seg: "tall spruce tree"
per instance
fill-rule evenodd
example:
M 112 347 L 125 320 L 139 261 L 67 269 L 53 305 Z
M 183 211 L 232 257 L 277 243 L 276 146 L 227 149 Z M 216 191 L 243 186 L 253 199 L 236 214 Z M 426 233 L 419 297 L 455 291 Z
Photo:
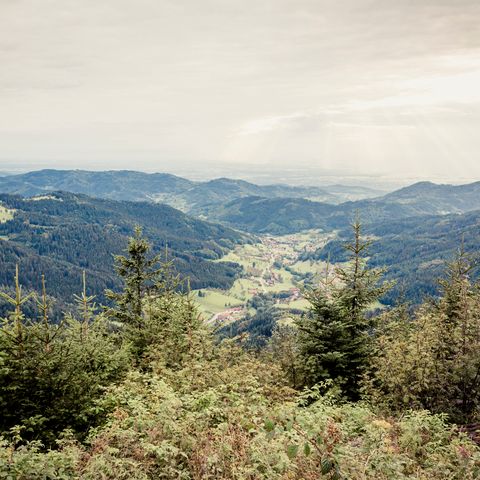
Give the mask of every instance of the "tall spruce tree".
M 17 266 L 15 278 L 15 296 L 0 295 L 12 305 L 11 317 L 3 320 L 0 326 L 0 420 L 0 434 L 9 435 L 14 428 L 26 440 L 39 440 L 47 447 L 55 446 L 59 433 L 66 429 L 72 430 L 79 438 L 83 438 L 91 427 L 102 421 L 102 413 L 97 409 L 96 402 L 108 385 L 122 377 L 128 362 L 127 351 L 122 345 L 119 336 L 112 332 L 109 324 L 103 315 L 90 315 L 79 320 L 67 313 L 59 324 L 50 321 L 51 303 L 46 291 L 45 280 L 42 276 L 42 296 L 36 299 L 39 315 L 33 318 L 25 315 L 22 308 L 29 297 L 22 293 Z M 87 308 L 90 297 L 85 297 Z
M 199 330 L 201 324 L 198 313 L 189 292 L 189 283 L 183 281 L 175 270 L 173 261 L 168 259 L 168 251 L 165 252 L 165 257 L 158 255 L 151 255 L 151 246 L 147 240 L 142 237 L 141 229 L 137 227 L 134 235 L 129 241 L 125 256 L 119 255 L 115 257 L 117 272 L 124 282 L 124 290 L 118 293 L 108 291 L 106 295 L 114 301 L 114 306 L 108 309 L 109 316 L 122 323 L 124 335 L 130 344 L 132 353 L 139 365 L 148 365 L 152 357 L 159 358 L 158 346 L 163 352 L 168 352 L 168 365 L 180 364 L 186 348 L 182 342 L 188 337 Z
M 126 251 L 126 255 L 117 255 L 114 257 L 115 261 L 115 268 L 124 283 L 123 291 L 118 293 L 109 290 L 105 293 L 109 299 L 113 300 L 114 306 L 108 309 L 109 316 L 133 328 L 141 329 L 143 326 L 143 301 L 147 294 L 152 293 L 158 288 L 159 278 L 162 269 L 160 265 L 160 255 L 150 256 L 151 247 L 150 243 L 142 236 L 142 231 L 140 227 L 136 226 L 134 232 L 134 236 L 130 238 Z
M 346 397 L 353 400 L 358 399 L 361 379 L 367 366 L 371 348 L 371 337 L 374 320 L 368 311 L 391 286 L 386 283 L 380 284 L 383 270 L 368 268 L 366 262 L 370 242 L 362 239 L 360 222 L 357 218 L 353 224 L 354 241 L 345 245 L 351 256 L 346 267 L 336 268 L 332 276 L 327 266 L 326 275 L 317 288 L 305 294 L 311 305 L 309 313 L 298 320 L 299 336 L 299 354 L 304 373 L 304 382 L 308 387 L 329 380 L 339 386 Z
M 477 420 L 480 404 L 480 284 L 472 282 L 472 274 L 476 264 L 475 259 L 465 253 L 462 247 L 454 260 L 447 265 L 447 276 L 441 281 L 442 293 L 440 299 L 427 301 L 416 309 L 414 316 L 406 315 L 397 316 L 395 311 L 385 314 L 385 325 L 378 339 L 372 371 L 371 393 L 376 400 L 394 410 L 401 411 L 407 408 L 424 408 L 436 413 L 446 413 L 454 422 L 465 423 Z

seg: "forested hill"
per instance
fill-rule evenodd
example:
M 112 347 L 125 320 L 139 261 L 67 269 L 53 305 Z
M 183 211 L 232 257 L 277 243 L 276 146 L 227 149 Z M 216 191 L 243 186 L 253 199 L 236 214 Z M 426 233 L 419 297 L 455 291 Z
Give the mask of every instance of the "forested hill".
M 330 204 L 311 201 L 306 199 L 284 198 L 268 198 L 253 196 L 236 200 L 223 206 L 213 206 L 208 212 L 208 217 L 217 221 L 245 231 L 261 234 L 269 234 L 280 235 L 314 228 L 331 229 L 332 217 L 337 210 L 336 206 Z
M 336 185 L 329 187 L 310 187 L 279 185 L 257 185 L 243 180 L 222 178 L 201 182 L 192 181 L 173 175 L 161 173 L 150 174 L 134 171 L 106 171 L 58 170 L 47 169 L 23 174 L 0 177 L 0 192 L 31 196 L 53 191 L 65 191 L 85 194 L 96 197 L 118 200 L 151 201 L 165 203 L 188 213 L 202 214 L 213 205 L 220 205 L 236 199 L 251 196 L 261 196 L 269 198 L 283 197 L 306 198 L 333 203 L 340 203 L 346 200 L 371 197 L 381 194 L 378 191 L 364 187 L 348 187 Z
M 480 210 L 463 214 L 457 214 L 415 217 L 365 226 L 365 233 L 374 239 L 370 251 L 369 266 L 387 267 L 386 278 L 396 280 L 397 284 L 389 293 L 385 300 L 392 303 L 399 295 L 416 303 L 420 302 L 425 295 L 436 295 L 439 291 L 438 278 L 444 275 L 446 262 L 451 260 L 463 245 L 465 251 L 478 256 L 478 248 L 480 244 Z M 330 258 L 333 263 L 347 259 L 343 246 L 350 233 L 349 228 L 339 233 L 340 239 L 332 241 L 316 252 L 305 254 L 303 258 L 325 259 Z M 478 277 L 479 273 L 478 269 L 471 274 Z
M 249 237 L 225 227 L 194 219 L 168 206 L 143 202 L 116 201 L 96 199 L 84 195 L 67 193 L 55 193 L 30 199 L 9 195 L 0 195 L 4 221 L 0 225 L 0 285 L 11 285 L 16 263 L 20 264 L 20 276 L 22 284 L 27 288 L 39 289 L 41 274 L 45 273 L 49 292 L 63 302 L 71 300 L 72 292 L 79 291 L 82 268 L 87 271 L 88 285 L 91 293 L 101 295 L 104 289 L 118 287 L 118 280 L 113 271 L 113 254 L 120 253 L 125 246 L 135 224 L 143 226 L 144 235 L 152 241 L 154 252 L 163 252 L 167 243 L 170 256 L 174 257 L 178 269 L 181 273 L 190 277 L 192 287 L 197 288 L 204 286 L 219 287 L 229 287 L 240 269 L 237 264 L 209 261 L 219 258 L 236 244 L 249 241 Z
M 156 193 L 172 193 L 185 190 L 192 187 L 194 183 L 186 179 L 173 175 L 161 173 L 149 174 L 133 171 L 102 171 L 98 172 L 77 170 L 62 170 L 46 169 L 44 170 L 34 171 L 23 174 L 0 177 L 0 192 L 18 194 L 24 196 L 32 196 L 53 191 L 63 191 L 75 193 L 82 193 L 90 196 L 118 200 L 130 200 L 135 201 L 151 199 Z
M 260 233 L 285 234 L 312 228 L 322 228 L 326 230 L 344 228 L 358 211 L 364 224 L 374 224 L 413 217 L 454 213 L 466 213 L 480 208 L 480 182 L 460 186 L 440 185 L 426 182 L 422 182 L 381 197 L 348 202 L 337 205 L 294 198 L 276 198 L 254 197 L 240 198 L 221 206 L 213 206 L 208 212 L 208 218 L 251 232 Z
M 404 205 L 409 205 L 413 209 L 418 208 L 421 213 L 428 211 L 433 214 L 458 213 L 479 209 L 480 207 L 480 182 L 476 182 L 463 185 L 441 185 L 430 182 L 420 182 L 393 192 L 384 196 L 384 201 L 392 201 Z

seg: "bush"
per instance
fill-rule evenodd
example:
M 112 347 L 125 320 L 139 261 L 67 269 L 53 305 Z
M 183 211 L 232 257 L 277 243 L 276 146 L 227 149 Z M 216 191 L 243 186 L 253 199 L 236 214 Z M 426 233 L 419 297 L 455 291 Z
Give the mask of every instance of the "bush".
M 236 347 L 227 344 L 219 347 L 210 346 L 200 355 L 184 362 L 182 369 L 169 369 L 161 364 L 148 373 L 131 372 L 122 384 L 110 388 L 103 400 L 105 409 L 113 409 L 106 424 L 96 429 L 83 447 L 71 442 L 63 442 L 59 451 L 40 452 L 36 443 L 20 447 L 5 442 L 0 446 L 1 474 L 16 474 L 18 478 L 47 478 L 40 473 L 39 465 L 47 465 L 55 479 L 55 470 L 63 472 L 64 478 L 81 479 L 239 479 L 265 480 L 316 479 L 441 479 L 474 479 L 480 475 L 480 450 L 445 422 L 445 418 L 422 411 L 410 412 L 399 420 L 377 416 L 367 404 L 340 404 L 331 396 L 319 396 L 314 390 L 299 396 L 281 382 L 281 374 L 276 367 L 263 363 Z

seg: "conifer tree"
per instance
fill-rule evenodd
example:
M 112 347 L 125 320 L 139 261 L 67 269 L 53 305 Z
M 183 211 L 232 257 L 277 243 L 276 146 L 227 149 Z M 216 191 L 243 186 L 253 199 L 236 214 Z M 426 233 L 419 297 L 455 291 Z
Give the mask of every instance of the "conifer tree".
M 318 287 L 305 295 L 311 305 L 309 313 L 297 321 L 299 329 L 299 350 L 300 360 L 303 367 L 305 384 L 309 386 L 331 379 L 340 387 L 347 398 L 358 399 L 361 378 L 368 363 L 370 352 L 373 318 L 367 315 L 367 310 L 390 288 L 389 284 L 380 284 L 383 271 L 379 269 L 371 269 L 365 264 L 370 242 L 363 240 L 361 236 L 361 225 L 357 217 L 352 226 L 354 237 L 353 242 L 346 244 L 345 248 L 351 253 L 347 267 L 336 268 L 333 277 L 327 265 L 325 278 Z
M 142 235 L 141 227 L 135 226 L 134 236 L 130 238 L 126 251 L 126 255 L 117 255 L 114 257 L 115 261 L 115 268 L 124 283 L 123 291 L 119 293 L 107 291 L 107 297 L 114 301 L 114 306 L 108 310 L 109 315 L 117 320 L 134 328 L 141 329 L 143 325 L 143 301 L 147 293 L 152 293 L 158 286 L 158 281 L 161 270 L 159 263 L 160 259 L 158 255 L 150 257 L 151 245 Z
M 480 296 L 479 285 L 472 284 L 471 275 L 475 265 L 474 259 L 461 248 L 455 259 L 447 265 L 447 274 L 445 279 L 441 281 L 442 295 L 438 300 L 429 300 L 417 308 L 414 317 L 396 317 L 394 312 L 386 315 L 386 324 L 379 339 L 372 371 L 372 394 L 380 402 L 397 411 L 407 408 L 424 408 L 436 413 L 447 413 L 453 421 L 464 423 L 475 419 L 480 407 Z
M 60 432 L 69 428 L 81 438 L 102 416 L 94 404 L 108 385 L 121 377 L 127 365 L 127 352 L 122 346 L 117 335 L 113 333 L 102 315 L 93 315 L 88 318 L 88 329 L 84 317 L 80 321 L 69 314 L 57 325 L 49 319 L 51 303 L 48 298 L 44 279 L 42 276 L 42 294 L 37 300 L 40 318 L 33 319 L 25 316 L 22 307 L 28 297 L 22 294 L 17 267 L 15 278 L 15 296 L 1 295 L 5 300 L 12 304 L 13 310 L 9 319 L 5 319 L 0 329 L 0 422 L 0 433 L 6 434 L 15 426 L 25 440 L 41 440 L 45 446 L 54 446 Z M 89 296 L 85 305 L 89 307 Z
M 164 257 L 160 255 L 151 256 L 151 247 L 148 241 L 142 237 L 141 229 L 137 226 L 134 237 L 130 239 L 125 256 L 115 256 L 117 272 L 124 281 L 124 289 L 121 293 L 107 292 L 107 296 L 114 300 L 115 305 L 107 311 L 110 317 L 120 321 L 124 326 L 124 336 L 130 344 L 133 355 L 139 365 L 147 366 L 152 358 L 163 358 L 162 362 L 172 366 L 181 364 L 183 358 L 201 329 L 201 320 L 190 294 L 189 284 L 184 282 L 174 268 L 173 260 L 169 259 L 167 248 Z
M 18 354 L 21 355 L 23 351 L 25 331 L 25 316 L 22 309 L 23 305 L 31 298 L 33 297 L 33 293 L 25 295 L 22 294 L 22 287 L 19 280 L 19 267 L 17 263 L 15 274 L 15 295 L 11 296 L 4 292 L 0 292 L 0 297 L 12 306 L 13 309 L 10 313 L 8 318 L 5 322 L 6 324 L 4 329 L 4 333 L 8 333 L 13 340 L 14 338 L 14 343 L 18 349 Z

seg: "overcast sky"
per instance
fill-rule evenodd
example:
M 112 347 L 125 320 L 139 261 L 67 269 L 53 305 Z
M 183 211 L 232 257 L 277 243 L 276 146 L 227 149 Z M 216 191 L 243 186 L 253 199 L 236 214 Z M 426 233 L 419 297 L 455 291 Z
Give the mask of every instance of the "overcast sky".
M 0 0 L 0 170 L 43 167 L 137 169 L 152 171 L 170 171 L 187 166 L 197 170 L 204 165 L 259 165 L 263 168 L 310 167 L 343 173 L 480 180 L 480 0 L 19 0 Z

